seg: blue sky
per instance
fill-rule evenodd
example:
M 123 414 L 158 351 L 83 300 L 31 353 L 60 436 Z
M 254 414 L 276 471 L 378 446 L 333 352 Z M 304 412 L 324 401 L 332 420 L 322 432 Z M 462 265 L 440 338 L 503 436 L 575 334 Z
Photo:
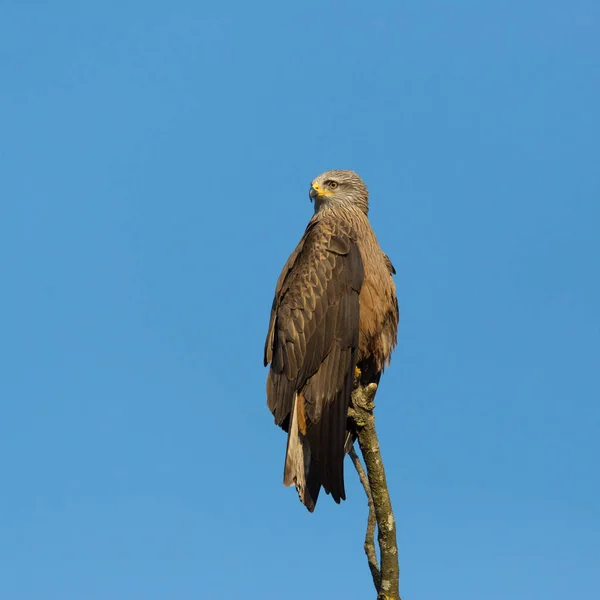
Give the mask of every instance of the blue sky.
M 23 2 L 4 3 L 0 23 L 0 270 L 3 282 L 0 303 L 0 596 L 8 600 L 319 599 L 361 600 L 374 594 L 362 548 L 367 502 L 348 463 L 347 502 L 338 507 L 324 495 L 311 516 L 281 481 L 286 436 L 273 425 L 265 404 L 262 350 L 276 277 L 312 214 L 307 194 L 309 179 L 327 168 L 354 168 L 371 188 L 371 219 L 382 246 L 396 266 L 401 315 L 398 347 L 378 395 L 378 427 L 398 524 L 402 596 L 407 599 L 597 599 L 600 552 L 600 312 L 600 70 L 600 4 L 591 1 L 325 2 L 303 4 L 220 2 Z

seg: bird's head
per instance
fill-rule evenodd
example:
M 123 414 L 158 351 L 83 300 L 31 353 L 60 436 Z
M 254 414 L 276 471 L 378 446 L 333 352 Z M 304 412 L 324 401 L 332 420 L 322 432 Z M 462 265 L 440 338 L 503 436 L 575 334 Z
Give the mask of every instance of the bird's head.
M 311 183 L 309 194 L 310 199 L 315 201 L 315 211 L 319 210 L 322 206 L 329 206 L 335 209 L 335 206 L 348 207 L 352 206 L 358 208 L 366 214 L 368 213 L 368 191 L 366 186 L 358 174 L 350 170 L 331 170 L 323 173 L 315 178 Z

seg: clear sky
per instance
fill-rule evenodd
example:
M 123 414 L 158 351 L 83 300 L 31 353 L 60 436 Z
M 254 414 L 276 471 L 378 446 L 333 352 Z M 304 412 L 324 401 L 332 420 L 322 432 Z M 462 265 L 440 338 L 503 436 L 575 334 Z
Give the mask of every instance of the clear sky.
M 600 4 L 596 1 L 243 2 L 209 1 L 32 2 L 2 2 L 0 31 L 0 598 L 7 600 L 372 599 L 372 584 L 362 549 L 367 503 L 349 462 L 346 471 L 348 501 L 339 506 L 323 494 L 311 516 L 282 482 L 285 435 L 275 427 L 265 404 L 263 346 L 276 278 L 313 212 L 307 193 L 310 179 L 328 168 L 353 168 L 363 176 L 371 191 L 371 222 L 396 268 L 401 314 L 398 348 L 379 391 L 376 415 L 397 520 L 403 597 L 409 600 L 594 599 L 600 598 L 600 34 Z

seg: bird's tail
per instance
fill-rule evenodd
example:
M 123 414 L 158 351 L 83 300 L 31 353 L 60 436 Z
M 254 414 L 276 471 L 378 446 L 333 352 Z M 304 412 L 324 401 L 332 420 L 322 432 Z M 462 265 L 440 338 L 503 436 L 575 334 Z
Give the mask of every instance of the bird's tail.
M 288 438 L 284 471 L 284 485 L 288 486 L 295 485 L 299 498 L 309 511 L 313 513 L 321 486 L 316 463 L 312 456 L 309 442 L 306 436 L 306 420 L 304 412 L 304 404 L 302 396 L 295 394 L 288 432 Z

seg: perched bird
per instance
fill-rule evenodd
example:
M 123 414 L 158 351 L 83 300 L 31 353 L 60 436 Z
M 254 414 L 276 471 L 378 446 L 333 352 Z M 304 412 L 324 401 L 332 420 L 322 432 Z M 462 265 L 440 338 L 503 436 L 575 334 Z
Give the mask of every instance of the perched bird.
M 315 211 L 298 245 L 287 261 L 277 283 L 264 352 L 264 365 L 270 365 L 267 381 L 267 403 L 276 423 L 288 433 L 283 483 L 287 486 L 295 485 L 302 502 L 312 513 L 321 487 L 338 503 L 345 498 L 343 460 L 356 438 L 347 416 L 355 377 L 359 377 L 361 385 L 378 382 L 396 344 L 399 313 L 393 275 L 395 271 L 389 259 L 382 251 L 368 220 L 369 198 L 367 188 L 358 174 L 349 170 L 331 170 L 320 175 L 311 182 L 309 196 L 314 202 Z

